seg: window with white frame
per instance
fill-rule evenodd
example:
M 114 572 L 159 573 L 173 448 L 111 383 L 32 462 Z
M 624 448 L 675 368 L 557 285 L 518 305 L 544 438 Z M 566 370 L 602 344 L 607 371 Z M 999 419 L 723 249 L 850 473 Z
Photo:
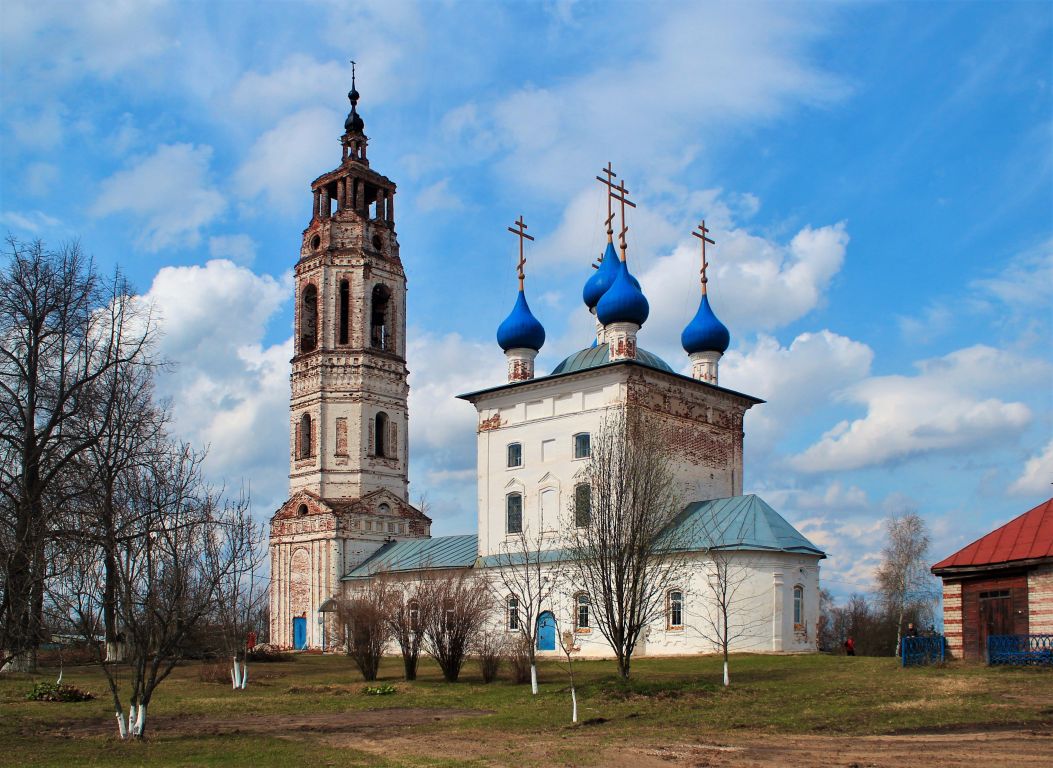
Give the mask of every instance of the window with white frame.
M 590 600 L 587 593 L 579 593 L 576 597 L 576 603 L 575 628 L 579 631 L 590 631 Z
M 591 454 L 591 441 L 589 433 L 580 433 L 575 435 L 573 439 L 574 443 L 574 459 L 588 458 Z
M 511 493 L 506 498 L 506 533 L 511 534 L 517 534 L 522 532 L 523 500 L 522 494 L 518 493 Z
M 673 629 L 683 629 L 683 595 L 682 591 L 673 589 L 668 594 L 668 628 Z
M 802 586 L 798 585 L 793 588 L 793 599 L 794 603 L 793 608 L 794 624 L 798 626 L 803 625 L 804 590 Z
M 507 447 L 507 468 L 516 468 L 522 466 L 522 447 L 521 443 L 510 443 Z
M 507 598 L 507 629 L 514 632 L 519 630 L 519 598 L 513 595 Z
M 408 604 L 408 614 L 410 629 L 413 631 L 419 631 L 420 609 L 419 601 L 411 600 Z

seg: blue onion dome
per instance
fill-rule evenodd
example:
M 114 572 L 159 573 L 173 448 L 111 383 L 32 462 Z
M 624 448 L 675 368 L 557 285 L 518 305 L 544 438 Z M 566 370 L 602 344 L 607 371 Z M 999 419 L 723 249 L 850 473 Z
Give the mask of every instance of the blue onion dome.
M 497 331 L 497 339 L 498 343 L 504 351 L 517 348 L 525 348 L 537 351 L 543 346 L 546 336 L 544 328 L 531 312 L 527 303 L 524 291 L 520 290 L 515 304 L 510 314 L 500 325 Z
M 629 272 L 625 262 L 619 261 L 619 269 L 615 280 L 596 305 L 597 317 L 603 325 L 620 322 L 627 322 L 642 326 L 649 314 L 649 305 L 636 280 Z
M 587 281 L 583 289 L 583 299 L 588 308 L 592 310 L 613 283 L 618 271 L 619 259 L 612 243 L 608 242 L 600 264 Z
M 688 354 L 706 351 L 715 351 L 723 354 L 730 345 L 730 335 L 728 329 L 715 315 L 710 305 L 707 294 L 703 294 L 698 311 L 683 331 L 681 337 L 682 345 Z

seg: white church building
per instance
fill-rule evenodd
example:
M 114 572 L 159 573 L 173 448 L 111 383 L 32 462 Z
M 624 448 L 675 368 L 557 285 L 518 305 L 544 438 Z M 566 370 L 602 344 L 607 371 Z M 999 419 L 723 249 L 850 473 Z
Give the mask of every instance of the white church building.
M 534 362 L 546 334 L 526 302 L 522 257 L 515 306 L 496 334 L 508 362 L 508 380 L 459 397 L 477 408 L 477 534 L 431 537 L 429 518 L 409 503 L 406 338 L 406 282 L 395 231 L 393 182 L 370 168 L 358 93 L 352 85 L 340 166 L 312 182 L 313 208 L 296 267 L 295 353 L 292 362 L 290 413 L 290 498 L 271 518 L 270 639 L 281 647 L 325 649 L 339 637 L 326 601 L 343 596 L 379 571 L 414 578 L 432 572 L 473 569 L 491 578 L 525 531 L 533 541 L 538 531 L 556 552 L 589 493 L 581 489 L 580 470 L 590 460 L 591 442 L 612 409 L 632 408 L 669 446 L 677 493 L 685 508 L 673 524 L 688 561 L 680 580 L 667 589 L 663 612 L 643 634 L 636 655 L 703 653 L 717 650 L 699 629 L 714 607 L 705 582 L 715 552 L 734 562 L 741 573 L 739 631 L 731 649 L 768 652 L 815 651 L 819 603 L 819 561 L 826 556 L 760 498 L 743 494 L 743 424 L 745 412 L 763 400 L 718 386 L 719 359 L 731 343 L 728 329 L 715 317 L 707 292 L 704 224 L 700 229 L 703 265 L 699 308 L 680 338 L 690 361 L 690 375 L 683 375 L 657 356 L 636 346 L 636 335 L 649 313 L 648 302 L 628 266 L 624 209 L 628 194 L 608 170 L 609 199 L 622 203 L 622 223 L 617 250 L 609 215 L 607 248 L 596 270 L 583 265 L 585 309 L 595 316 L 596 337 L 545 375 L 535 373 Z M 585 656 L 614 655 L 590 616 L 590 598 L 567 579 L 538 616 L 537 650 L 556 653 L 556 632 L 572 627 Z M 514 597 L 495 604 L 493 626 L 515 633 L 518 616 Z

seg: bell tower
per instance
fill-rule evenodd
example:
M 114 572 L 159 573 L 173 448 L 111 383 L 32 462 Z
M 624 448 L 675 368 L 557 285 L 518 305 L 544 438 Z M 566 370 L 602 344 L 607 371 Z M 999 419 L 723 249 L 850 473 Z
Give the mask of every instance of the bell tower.
M 299 259 L 295 268 L 295 310 L 290 409 L 290 497 L 271 520 L 272 587 L 271 600 L 272 642 L 293 647 L 326 645 L 324 624 L 315 614 L 321 604 L 341 593 L 340 577 L 389 540 L 429 536 L 430 520 L 408 503 L 408 372 L 405 359 L 406 279 L 400 258 L 394 218 L 395 183 L 370 168 L 363 118 L 358 113 L 359 96 L 353 76 L 349 111 L 341 138 L 342 158 L 339 166 L 312 181 L 311 220 L 303 233 Z

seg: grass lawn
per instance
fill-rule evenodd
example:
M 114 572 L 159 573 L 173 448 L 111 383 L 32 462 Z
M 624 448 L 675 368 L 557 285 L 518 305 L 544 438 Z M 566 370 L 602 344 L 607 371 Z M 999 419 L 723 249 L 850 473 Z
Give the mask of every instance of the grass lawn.
M 0 677 L 0 764 L 33 766 L 114 765 L 317 765 L 321 766 L 604 765 L 600 750 L 616 745 L 656 745 L 747 735 L 764 738 L 777 734 L 862 735 L 996 729 L 1013 725 L 1048 728 L 1053 716 L 1053 674 L 1048 670 L 955 666 L 902 670 L 893 659 L 831 656 L 735 656 L 731 662 L 732 688 L 721 689 L 719 658 L 636 659 L 631 684 L 622 684 L 609 661 L 577 661 L 580 726 L 571 728 L 569 690 L 565 674 L 553 663 L 540 666 L 541 693 L 532 698 L 528 686 L 480 683 L 474 664 L 467 667 L 460 684 L 444 684 L 434 664 L 422 659 L 421 680 L 403 683 L 400 659 L 384 660 L 380 678 L 397 686 L 396 695 L 364 696 L 362 680 L 349 658 L 301 654 L 292 662 L 254 665 L 248 691 L 233 692 L 228 685 L 201 682 L 196 662 L 179 668 L 161 685 L 151 706 L 146 743 L 119 743 L 103 679 L 93 668 L 67 668 L 63 680 L 98 694 L 94 702 L 57 704 L 24 701 L 24 694 L 39 679 L 55 679 L 52 671 L 36 676 Z

